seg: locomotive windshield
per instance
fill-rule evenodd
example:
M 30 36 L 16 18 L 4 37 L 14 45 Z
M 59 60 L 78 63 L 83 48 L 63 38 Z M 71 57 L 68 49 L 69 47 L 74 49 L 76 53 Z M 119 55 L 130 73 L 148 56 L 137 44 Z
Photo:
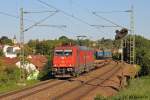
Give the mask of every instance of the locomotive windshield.
M 55 50 L 55 55 L 58 56 L 71 56 L 72 54 L 72 50 Z
M 64 50 L 64 55 L 67 56 L 71 56 L 72 54 L 72 50 Z
M 55 55 L 58 56 L 63 56 L 64 52 L 63 54 L 63 50 L 55 50 Z

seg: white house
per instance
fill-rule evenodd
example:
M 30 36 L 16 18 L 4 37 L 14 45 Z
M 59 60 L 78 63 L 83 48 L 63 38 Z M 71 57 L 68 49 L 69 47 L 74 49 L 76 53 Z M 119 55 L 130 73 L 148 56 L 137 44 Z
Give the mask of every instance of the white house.
M 13 58 L 17 57 L 17 54 L 19 50 L 20 52 L 20 47 L 18 46 L 14 46 L 4 45 L 3 50 L 3 54 L 4 52 L 5 57 Z

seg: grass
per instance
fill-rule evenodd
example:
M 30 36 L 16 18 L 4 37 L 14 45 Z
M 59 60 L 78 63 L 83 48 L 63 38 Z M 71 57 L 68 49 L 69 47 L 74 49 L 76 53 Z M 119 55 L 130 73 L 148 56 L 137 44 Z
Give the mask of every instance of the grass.
M 95 100 L 150 100 L 150 76 L 146 76 L 144 77 L 143 77 L 135 79 L 130 80 L 129 85 L 128 87 L 121 90 L 118 94 L 118 95 L 115 96 L 110 98 L 106 98 L 99 96 L 96 97 Z
M 12 81 L 10 81 L 4 84 L 0 85 L 0 94 L 12 91 L 18 90 L 26 87 L 31 86 L 37 83 L 38 82 L 40 81 L 38 80 L 32 80 L 30 81 L 25 81 L 26 86 L 22 86 L 17 84 L 16 82 Z

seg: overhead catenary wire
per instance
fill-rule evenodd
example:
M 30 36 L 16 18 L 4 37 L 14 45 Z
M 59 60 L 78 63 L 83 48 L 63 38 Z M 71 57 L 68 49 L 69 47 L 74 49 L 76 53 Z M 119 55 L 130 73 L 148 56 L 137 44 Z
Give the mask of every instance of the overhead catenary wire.
M 124 10 L 126 11 L 121 10 L 123 11 L 119 10 L 121 11 L 117 10 L 119 11 L 115 10 L 113 11 L 98 11 L 95 13 L 103 13 L 107 14 L 108 12 L 108 14 L 113 13 L 122 13 L 127 12 L 131 12 L 131 10 Z
M 0 15 L 2 15 L 7 16 L 13 18 L 18 19 L 21 18 L 17 15 L 10 14 L 5 12 L 0 11 Z M 24 18 L 24 20 L 31 22 L 37 22 L 32 20 L 31 19 L 25 18 Z
M 20 17 L 15 15 L 14 15 L 4 12 L 0 11 L 0 15 L 4 15 L 10 17 L 12 17 L 18 19 Z
M 72 17 L 72 18 L 77 20 L 83 23 L 89 25 L 87 26 L 93 27 L 97 29 L 99 29 L 99 28 L 94 26 L 83 20 L 75 16 L 73 16 L 73 15 L 68 13 L 63 10 L 56 8 L 56 7 L 46 3 L 47 2 L 40 1 L 42 0 L 36 0 L 43 4 L 49 7 L 51 7 L 57 10 L 58 11 L 59 11 L 68 16 Z M 35 23 L 36 22 L 32 20 L 28 20 L 28 18 L 27 20 L 31 22 L 31 21 Z M 10 16 L 12 17 L 19 18 L 18 16 Z M 34 12 L 32 13 L 37 13 L 42 12 L 40 11 L 38 12 Z M 4 14 L 7 15 L 9 16 L 9 14 Z M 104 25 L 101 26 L 104 27 Z M 45 10 L 44 12 L 46 12 Z M 35 24 L 34 26 L 36 26 Z M 26 20 L 26 19 L 25 19 L 25 20 Z
M 42 4 L 43 4 L 48 7 L 55 9 L 61 12 L 65 15 L 70 17 L 74 19 L 87 25 L 91 27 L 92 27 L 91 24 L 90 24 L 87 22 L 75 16 L 71 16 L 73 15 L 66 12 L 65 11 L 58 8 L 45 2 L 41 0 L 36 0 L 39 2 Z
M 118 27 L 120 26 L 116 26 L 106 25 L 92 25 L 90 26 L 99 27 Z
M 88 25 L 88 26 L 96 29 L 99 30 L 99 28 L 91 25 L 91 24 L 81 19 L 74 15 L 72 17 L 72 14 L 65 12 L 65 11 L 58 8 L 52 5 L 45 2 L 41 0 L 35 0 L 42 4 L 50 8 L 52 8 L 61 12 L 65 15 L 74 19 L 84 24 Z M 100 30 L 102 33 L 106 33 L 104 31 Z
M 45 24 L 41 24 L 39 25 L 35 25 L 37 26 L 50 27 L 61 27 L 66 28 L 68 26 L 64 25 L 51 25 Z
M 119 26 L 114 25 L 116 26 L 104 25 L 91 25 L 91 26 L 96 28 L 97 29 L 103 33 L 101 34 L 105 34 L 107 33 L 103 31 L 102 28 L 106 28 L 119 27 Z M 74 2 L 74 6 L 75 5 L 79 7 L 79 5 L 81 9 L 82 8 L 87 12 L 95 17 L 96 16 L 92 14 L 93 11 L 91 9 L 84 7 L 81 5 L 79 4 L 81 3 Z
M 34 26 L 45 27 L 50 27 L 57 28 L 63 31 L 65 31 L 59 28 L 66 28 L 68 26 L 64 25 L 42 25 L 38 24 Z M 8 13 L 0 11 L 0 15 L 8 16 L 9 17 L 17 19 L 21 19 L 20 18 L 18 15 L 15 15 Z M 36 21 L 26 18 L 23 19 L 29 22 L 38 23 Z M 38 13 L 39 12 L 43 12 L 43 13 L 47 11 L 35 11 Z M 54 12 L 59 12 L 57 11 L 51 11 Z M 30 13 L 31 13 L 31 12 L 30 11 Z
M 107 33 L 103 31 L 102 28 L 110 28 L 119 27 L 121 26 L 111 25 L 91 25 L 89 26 L 94 27 L 100 31 L 101 31 L 102 34 L 106 34 Z M 90 9 L 82 6 L 78 3 L 77 2 L 73 2 L 74 4 L 75 5 L 79 7 L 79 6 L 85 10 L 87 12 L 95 17 L 96 16 L 91 13 L 94 12 Z
M 25 32 L 29 30 L 35 26 L 39 25 L 40 24 L 48 19 L 52 16 L 56 14 L 58 12 L 56 12 L 54 13 L 50 15 L 49 15 L 41 20 L 30 26 L 26 29 L 23 31 Z
M 104 17 L 99 15 L 95 12 L 92 12 L 94 15 L 110 23 L 118 27 L 125 28 L 125 27 L 114 22 Z
M 58 11 L 50 11 L 46 10 L 48 11 L 44 10 L 46 11 L 26 11 L 23 13 L 28 14 L 33 13 L 31 14 L 36 13 L 47 13 L 56 12 Z
M 119 10 L 118 11 L 108 11 L 108 12 L 102 12 L 102 11 L 99 11 L 99 12 L 93 12 L 92 10 L 89 9 L 89 8 L 86 8 L 77 3 L 76 2 L 77 6 L 79 6 L 82 7 L 82 8 L 91 14 L 95 16 L 94 14 L 98 14 L 98 13 L 119 13 L 119 12 L 130 12 L 130 10 L 126 10 L 126 11 L 119 11 Z M 110 23 L 116 26 L 110 26 L 110 25 L 91 25 L 91 26 L 98 27 L 98 26 L 103 28 L 105 28 L 105 27 L 124 27 L 120 25 L 115 23 L 116 23 L 104 17 L 103 17 L 103 20 L 107 21 L 108 22 L 109 21 L 109 23 Z M 93 14 L 93 13 L 95 13 Z M 75 3 L 75 2 L 74 2 Z M 102 16 L 101 17 L 102 17 Z
M 99 25 L 99 27 L 104 27 L 102 28 L 107 27 L 120 27 L 124 28 L 124 27 L 106 18 L 102 16 L 98 15 L 98 13 L 113 13 L 126 12 L 130 12 L 130 10 L 122 11 L 116 11 L 102 12 L 98 11 L 100 12 L 94 12 L 87 8 L 85 8 L 82 6 L 81 7 L 85 9 L 83 10 L 85 10 L 90 13 L 91 13 L 96 16 L 99 17 L 104 20 L 116 26 L 111 26 L 103 25 Z M 90 25 L 93 26 L 95 25 Z M 79 5 L 79 4 L 78 3 L 78 5 Z M 96 24 L 96 26 L 97 26 L 97 25 Z
M 54 12 L 52 13 L 57 12 L 59 11 L 50 11 L 46 10 L 48 11 L 44 10 L 46 11 L 25 11 L 24 14 L 37 13 L 51 13 Z M 17 15 L 15 15 L 8 13 L 0 11 L 0 15 L 2 15 L 7 16 L 13 18 L 18 19 L 21 18 Z M 37 22 L 33 20 L 28 18 L 24 18 L 24 20 L 35 23 Z
M 94 26 L 98 27 L 97 26 L 105 28 L 103 27 L 124 27 L 120 25 L 119 25 L 112 21 L 104 17 L 100 16 L 97 17 L 101 17 L 103 20 L 107 21 L 112 24 L 116 26 L 101 25 L 90 25 L 96 27 Z M 124 12 L 130 12 L 130 10 L 122 11 L 117 11 L 103 12 L 101 11 L 97 12 L 93 12 L 89 9 L 79 5 L 79 4 L 77 5 L 85 9 L 87 12 L 92 13 L 92 15 L 94 15 L 100 13 L 113 13 L 117 12 L 115 13 Z

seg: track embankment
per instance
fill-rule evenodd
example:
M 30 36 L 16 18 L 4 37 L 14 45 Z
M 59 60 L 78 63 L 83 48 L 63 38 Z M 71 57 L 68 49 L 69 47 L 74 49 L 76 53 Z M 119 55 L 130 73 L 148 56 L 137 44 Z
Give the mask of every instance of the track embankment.
M 0 98 L 2 100 L 46 100 L 92 100 L 95 96 L 99 94 L 105 96 L 111 96 L 117 94 L 120 89 L 126 85 L 126 76 L 131 76 L 129 75 L 133 72 L 128 73 L 128 69 L 126 67 L 129 65 L 118 62 L 112 61 L 108 61 L 104 62 L 96 61 L 97 65 L 96 64 L 97 69 L 90 71 L 92 72 L 86 73 L 84 74 L 79 77 L 65 80 L 59 80 L 55 79 L 43 82 L 36 85 L 35 86 L 26 88 L 22 90 L 11 92 L 7 94 L 1 95 Z

